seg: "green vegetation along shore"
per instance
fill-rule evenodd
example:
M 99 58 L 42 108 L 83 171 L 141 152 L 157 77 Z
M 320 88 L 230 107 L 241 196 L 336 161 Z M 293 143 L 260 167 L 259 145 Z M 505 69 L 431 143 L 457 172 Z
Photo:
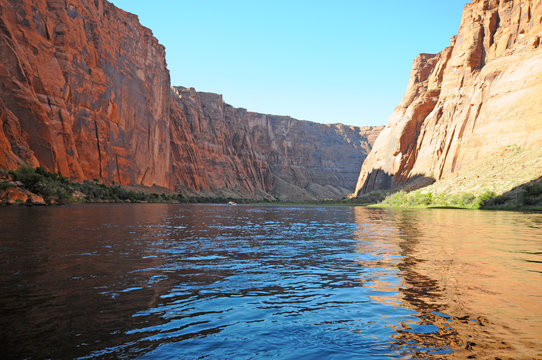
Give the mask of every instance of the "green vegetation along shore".
M 267 199 L 250 199 L 213 196 L 188 196 L 166 189 L 158 189 L 141 187 L 136 189 L 117 185 L 107 185 L 94 181 L 75 182 L 39 167 L 22 166 L 18 169 L 9 171 L 0 170 L 0 204 L 52 205 L 57 204 L 112 202 L 119 203 L 227 203 L 231 201 L 242 203 L 297 205 L 323 205 L 364 206 L 402 208 L 450 208 L 528 211 L 542 211 L 542 177 L 500 194 L 487 190 L 477 194 L 467 192 L 446 194 L 433 191 L 436 187 L 428 187 L 409 192 L 376 191 L 357 198 L 303 202 L 273 202 Z
M 424 207 L 446 207 L 476 209 L 510 210 L 523 211 L 542 211 L 542 169 L 541 165 L 542 153 L 542 148 L 530 149 L 523 149 L 516 145 L 512 144 L 503 147 L 488 155 L 484 156 L 457 172 L 428 186 L 410 192 L 400 191 L 393 192 L 379 191 L 363 195 L 353 200 L 370 204 L 379 203 L 374 206 L 411 208 Z
M 500 194 L 487 190 L 477 194 L 468 192 L 444 193 L 432 192 L 432 187 L 424 188 L 409 192 L 402 191 L 392 192 L 379 191 L 367 194 L 357 198 L 345 200 L 356 204 L 362 204 L 375 207 L 406 208 L 450 208 L 473 209 L 502 210 L 529 211 L 542 211 L 542 179 L 539 178 L 528 183 L 520 185 L 515 188 Z
M 419 190 L 408 193 L 401 191 L 390 195 L 375 206 L 388 207 L 413 208 L 432 208 L 439 207 L 473 209 L 511 210 L 534 211 L 542 211 L 542 182 L 527 183 L 508 193 L 497 195 L 493 192 L 487 191 L 477 195 L 470 193 L 459 193 L 450 195 L 436 194 Z
M 258 201 L 263 202 L 269 201 L 264 199 L 250 199 L 202 196 L 188 196 L 166 189 L 145 188 L 141 187 L 136 190 L 118 185 L 107 185 L 94 181 L 86 180 L 82 182 L 75 182 L 39 167 L 22 166 L 18 169 L 9 171 L 0 170 L 0 204 L 6 205 L 11 204 L 46 205 L 81 203 L 94 203 L 107 202 L 128 203 L 132 202 L 139 203 L 143 202 L 160 203 L 226 203 L 233 201 L 241 203 Z

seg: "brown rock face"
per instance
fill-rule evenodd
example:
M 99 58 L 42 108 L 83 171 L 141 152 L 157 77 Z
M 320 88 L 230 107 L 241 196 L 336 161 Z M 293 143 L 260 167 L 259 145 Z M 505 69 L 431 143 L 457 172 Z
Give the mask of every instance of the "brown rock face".
M 172 119 L 176 129 L 185 129 L 179 133 L 190 133 L 194 139 L 184 138 L 181 142 L 182 135 L 172 135 L 172 155 L 176 185 L 179 190 L 195 189 L 222 195 L 263 196 L 271 195 L 280 199 L 303 200 L 341 197 L 352 191 L 357 175 L 356 160 L 365 158 L 382 127 L 370 127 L 362 128 L 338 124 L 326 125 L 293 119 L 289 117 L 259 114 L 236 108 L 224 103 L 221 95 L 197 92 L 192 88 L 175 87 L 172 92 L 176 97 L 172 102 Z
M 169 73 L 166 67 L 164 49 L 152 35 L 151 31 L 141 26 L 134 15 L 125 12 L 102 0 L 91 1 L 35 0 L 0 0 L 0 122 L 0 163 L 2 167 L 13 168 L 24 162 L 41 166 L 73 179 L 99 179 L 107 183 L 136 184 L 169 186 L 170 161 L 169 136 Z
M 408 183 L 423 186 L 435 180 L 445 179 L 465 167 L 492 156 L 505 146 L 514 146 L 524 149 L 538 148 L 542 142 L 542 32 L 542 2 L 538 0 L 511 1 L 507 0 L 475 0 L 465 7 L 458 35 L 452 38 L 451 45 L 437 55 L 421 54 L 415 59 L 407 90 L 401 103 L 395 110 L 387 126 L 382 132 L 362 167 L 355 193 L 359 194 L 381 189 L 398 188 Z
M 190 137 L 172 136 L 173 161 L 176 190 L 185 191 L 196 190 L 218 195 L 229 196 L 266 197 L 272 185 L 272 179 L 268 164 L 254 152 L 253 144 L 247 133 L 247 112 L 243 109 L 236 109 L 224 103 L 221 95 L 210 93 L 199 93 L 194 90 L 176 86 L 172 91 L 172 132 L 178 132 L 179 127 Z
M 123 11 L 104 0 L 0 0 L 0 162 L 0 168 L 13 169 L 24 163 L 39 166 L 75 180 L 96 179 L 106 183 L 168 187 L 187 193 L 257 198 L 306 199 L 339 197 L 354 190 L 356 167 L 366 156 L 379 129 L 349 127 L 341 125 L 323 125 L 282 117 L 252 113 L 226 105 L 220 95 L 196 92 L 192 89 L 171 88 L 163 48 L 148 29 L 141 26 L 136 16 Z
M 250 123 L 252 132 L 257 139 L 256 147 L 260 153 L 267 157 L 274 179 L 272 194 L 282 200 L 293 198 L 310 200 L 311 199 L 336 198 L 346 196 L 355 183 L 358 174 L 357 167 L 353 167 L 351 161 L 366 157 L 382 127 L 356 127 L 339 124 L 326 125 L 297 120 L 285 117 L 256 114 Z

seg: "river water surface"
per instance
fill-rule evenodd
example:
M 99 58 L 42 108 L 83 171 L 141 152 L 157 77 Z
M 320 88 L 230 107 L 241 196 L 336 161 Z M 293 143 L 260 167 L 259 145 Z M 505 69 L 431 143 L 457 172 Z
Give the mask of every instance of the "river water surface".
M 126 204 L 30 208 L 0 208 L 0 358 L 63 358 L 232 359 L 407 359 L 474 358 L 483 359 L 542 359 L 542 214 L 452 210 L 392 210 L 355 207 L 317 207 Z

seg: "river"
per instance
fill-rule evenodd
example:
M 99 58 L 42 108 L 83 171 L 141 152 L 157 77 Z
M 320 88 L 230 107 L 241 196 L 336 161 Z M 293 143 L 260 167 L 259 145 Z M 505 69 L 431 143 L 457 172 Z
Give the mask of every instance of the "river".
M 20 207 L 0 208 L 0 345 L 2 358 L 55 358 L 230 359 L 419 359 L 491 358 L 542 359 L 542 214 L 441 209 L 427 210 L 383 209 L 352 207 L 142 204 L 112 204 L 33 208 Z

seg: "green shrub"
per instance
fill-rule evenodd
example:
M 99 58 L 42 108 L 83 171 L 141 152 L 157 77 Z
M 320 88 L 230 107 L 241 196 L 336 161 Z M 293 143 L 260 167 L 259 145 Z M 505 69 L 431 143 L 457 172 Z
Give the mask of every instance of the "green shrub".
M 472 194 L 468 193 L 463 193 L 459 194 L 455 194 L 449 197 L 447 201 L 447 205 L 449 206 L 458 207 L 465 207 L 469 208 L 474 206 L 476 200 L 476 196 Z
M 520 146 L 516 144 L 510 144 L 506 146 L 505 145 L 505 149 L 510 151 L 516 154 L 517 154 L 523 151 L 521 147 L 522 146 Z
M 481 205 L 490 207 L 495 206 L 500 206 L 505 204 L 511 201 L 512 199 L 513 198 L 509 195 L 503 195 L 496 196 L 487 200 Z
M 34 193 L 42 196 L 47 203 L 67 203 L 72 201 L 72 194 L 74 190 L 73 183 L 66 178 L 50 172 L 40 167 L 34 169 L 32 166 L 24 165 L 18 169 L 10 172 L 15 180 L 22 182 L 26 189 Z
M 13 187 L 13 185 L 6 182 L 0 182 L 0 191 L 6 190 L 8 188 Z
M 474 207 L 478 209 L 483 207 L 488 201 L 490 201 L 496 197 L 496 195 L 494 192 L 490 191 L 485 191 L 485 192 L 477 196 L 477 197 L 474 203 Z
M 431 193 L 423 193 L 419 191 L 414 191 L 416 192 L 409 193 L 407 203 L 412 206 L 427 206 L 432 204 L 433 202 L 433 194 Z
M 343 203 L 355 204 L 375 204 L 384 201 L 389 194 L 389 192 L 385 191 L 380 191 L 376 190 L 366 194 L 362 194 L 357 197 L 349 199 L 345 199 L 344 198 Z
M 486 192 L 477 196 L 470 193 L 465 193 L 449 195 L 441 194 L 434 194 L 430 192 L 425 193 L 419 190 L 408 193 L 400 191 L 386 197 L 385 200 L 380 203 L 380 205 L 390 207 L 437 207 L 454 207 L 476 209 L 480 208 L 484 203 L 495 196 L 495 194 L 491 192 Z
M 533 183 L 527 184 L 524 186 L 524 190 L 522 198 L 522 203 L 529 206 L 536 205 L 539 203 L 542 203 L 542 183 L 538 182 L 539 183 Z
M 394 207 L 405 207 L 407 204 L 408 195 L 407 193 L 403 191 L 399 191 L 386 197 L 384 201 L 380 204 L 387 206 Z
M 164 193 L 160 194 L 152 193 L 147 194 L 125 189 L 118 185 L 113 185 L 109 186 L 95 181 L 86 180 L 81 183 L 73 182 L 65 177 L 50 172 L 42 168 L 35 168 L 25 165 L 14 171 L 10 171 L 10 173 L 16 181 L 20 181 L 29 191 L 42 196 L 47 203 L 66 203 L 73 202 L 72 194 L 77 190 L 85 195 L 85 201 L 91 202 L 98 201 L 124 202 L 129 200 L 133 202 L 177 202 L 186 200 L 182 195 L 178 194 L 169 195 Z M 9 184 L 0 186 L 9 186 Z

